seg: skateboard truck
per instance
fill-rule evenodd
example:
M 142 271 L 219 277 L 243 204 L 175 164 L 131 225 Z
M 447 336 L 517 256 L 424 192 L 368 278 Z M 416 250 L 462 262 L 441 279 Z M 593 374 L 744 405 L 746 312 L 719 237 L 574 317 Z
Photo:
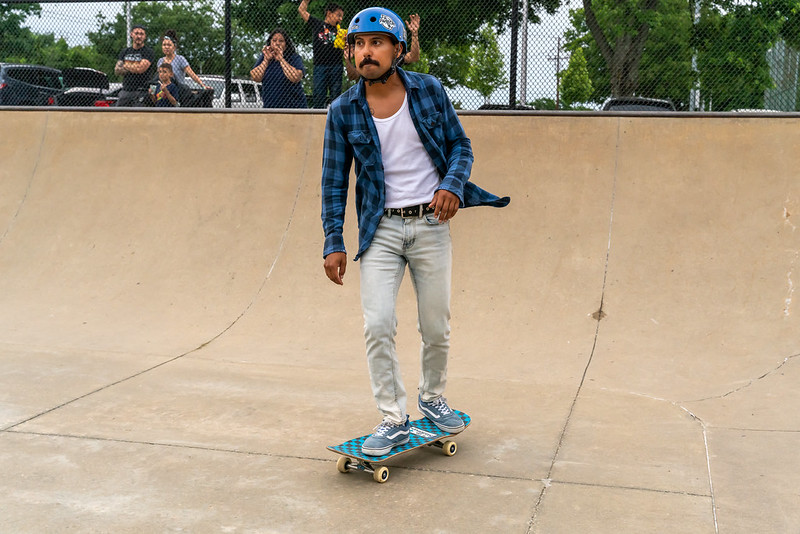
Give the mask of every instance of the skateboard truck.
M 347 473 L 351 471 L 360 471 L 372 474 L 373 478 L 376 482 L 383 483 L 387 481 L 389 476 L 389 469 L 385 466 L 375 466 L 371 463 L 366 461 L 352 458 L 346 456 L 342 456 L 337 461 L 337 470 L 342 473 Z

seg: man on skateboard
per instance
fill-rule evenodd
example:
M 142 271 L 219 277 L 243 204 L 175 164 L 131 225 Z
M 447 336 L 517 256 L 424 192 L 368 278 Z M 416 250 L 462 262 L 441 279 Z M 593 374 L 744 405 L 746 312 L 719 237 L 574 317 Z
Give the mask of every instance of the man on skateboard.
M 394 339 L 397 322 L 395 312 L 398 289 L 408 265 L 417 298 L 419 331 L 422 339 L 418 406 L 423 415 L 445 432 L 456 433 L 464 429 L 464 421 L 450 409 L 444 397 L 448 359 L 452 250 L 449 222 L 461 207 L 484 205 L 503 207 L 510 201 L 491 194 L 469 182 L 473 158 L 471 144 L 440 82 L 432 76 L 404 71 L 396 66 L 407 51 L 406 35 L 402 19 L 389 9 L 374 7 L 363 10 L 352 19 L 346 36 L 361 80 L 331 104 L 326 121 L 321 190 L 325 273 L 331 281 L 342 286 L 347 264 L 343 228 L 351 163 L 355 162 L 359 244 L 354 260 L 360 259 L 362 308 L 365 322 L 366 351 L 373 395 L 383 419 L 363 444 L 362 453 L 372 456 L 386 455 L 394 447 L 408 442 L 410 429 L 406 394 L 400 372 Z

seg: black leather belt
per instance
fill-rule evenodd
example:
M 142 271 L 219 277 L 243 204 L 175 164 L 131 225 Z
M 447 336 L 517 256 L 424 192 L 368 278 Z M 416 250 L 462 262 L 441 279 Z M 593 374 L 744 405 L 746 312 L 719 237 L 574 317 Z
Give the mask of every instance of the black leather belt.
M 388 208 L 384 210 L 386 216 L 390 217 L 393 216 L 399 216 L 402 218 L 419 218 L 427 214 L 432 214 L 436 211 L 427 204 L 421 204 L 400 208 Z

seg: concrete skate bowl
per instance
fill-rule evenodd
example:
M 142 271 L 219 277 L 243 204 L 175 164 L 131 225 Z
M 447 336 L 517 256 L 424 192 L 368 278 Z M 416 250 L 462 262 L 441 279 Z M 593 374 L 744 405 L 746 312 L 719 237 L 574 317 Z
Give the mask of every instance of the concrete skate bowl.
M 416 507 L 421 521 L 435 521 L 402 481 L 449 489 L 444 498 L 462 512 L 447 518 L 452 528 L 527 529 L 538 532 L 662 530 L 710 532 L 786 531 L 800 523 L 796 490 L 800 483 L 798 404 L 800 237 L 796 230 L 800 193 L 800 117 L 483 114 L 461 116 L 476 153 L 472 180 L 495 194 L 512 196 L 509 207 L 463 209 L 452 223 L 455 259 L 449 398 L 474 419 L 452 460 L 419 455 L 396 469 L 385 495 L 400 507 Z M 230 455 L 227 475 L 215 459 L 204 459 L 211 480 L 203 497 L 231 505 L 249 494 L 231 481 L 234 474 L 275 489 L 260 504 L 276 511 L 274 528 L 352 526 L 346 509 L 356 498 L 368 503 L 373 487 L 337 474 L 324 447 L 370 429 L 377 421 L 366 376 L 356 263 L 350 262 L 343 288 L 323 277 L 319 184 L 324 114 L 261 113 L 159 113 L 5 110 L 0 157 L 0 352 L 7 371 L 0 380 L 0 446 L 13 471 L 0 490 L 38 495 L 40 506 L 9 505 L 10 521 L 46 528 L 59 519 L 88 519 L 97 529 L 157 526 L 161 511 L 176 506 L 175 478 L 162 463 L 181 454 Z M 40 475 L 71 480 L 64 468 L 35 462 L 57 448 L 76 462 L 91 450 L 103 462 L 138 469 L 143 483 L 127 487 L 138 519 L 78 507 L 57 507 L 46 496 L 67 490 L 23 476 L 26 461 L 42 465 Z M 401 291 L 398 343 L 407 388 L 413 399 L 419 358 L 413 292 L 407 279 Z M 111 470 L 92 484 L 118 488 L 124 477 Z M 355 209 L 347 219 L 347 247 L 356 250 Z M 239 527 L 258 526 L 257 511 L 243 510 Z M 70 490 L 90 499 L 86 472 Z M 147 460 L 146 466 L 112 448 L 123 445 Z M 178 525 L 196 529 L 190 504 Z M 204 509 L 206 525 L 223 520 Z M 318 438 L 304 438 L 312 421 Z M 289 505 L 278 494 L 296 496 Z M 363 526 L 378 516 L 368 511 Z

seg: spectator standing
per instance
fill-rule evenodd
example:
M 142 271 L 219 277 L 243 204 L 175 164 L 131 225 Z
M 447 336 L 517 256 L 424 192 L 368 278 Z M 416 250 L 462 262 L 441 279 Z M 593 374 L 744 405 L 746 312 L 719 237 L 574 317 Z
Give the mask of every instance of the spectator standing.
M 277 27 L 270 36 L 250 74 L 252 80 L 262 84 L 261 88 L 263 108 L 308 108 L 307 103 L 301 82 L 305 72 L 302 60 L 285 30 Z
M 340 27 L 344 13 L 343 9 L 339 4 L 330 3 L 326 6 L 324 20 L 318 19 L 307 12 L 309 0 L 302 0 L 298 8 L 298 12 L 310 28 L 313 48 L 313 86 L 312 107 L 317 108 L 324 108 L 328 99 L 333 100 L 342 92 L 343 62 L 343 55 L 344 43 L 342 37 L 346 31 Z
M 146 29 L 140 25 L 134 25 L 130 32 L 132 46 L 124 49 L 120 52 L 114 71 L 118 76 L 122 76 L 122 88 L 116 105 L 120 107 L 139 105 L 147 96 L 147 86 L 154 76 L 155 68 L 155 54 L 153 50 L 145 45 L 146 37 Z
M 165 63 L 171 64 L 173 76 L 173 81 L 179 84 L 185 84 L 185 79 L 187 75 L 200 86 L 205 89 L 211 88 L 203 83 L 191 67 L 187 59 L 182 55 L 177 53 L 178 45 L 178 41 L 177 34 L 175 30 L 170 29 L 165 31 L 161 44 L 164 57 L 159 59 L 157 65 L 160 66 Z

